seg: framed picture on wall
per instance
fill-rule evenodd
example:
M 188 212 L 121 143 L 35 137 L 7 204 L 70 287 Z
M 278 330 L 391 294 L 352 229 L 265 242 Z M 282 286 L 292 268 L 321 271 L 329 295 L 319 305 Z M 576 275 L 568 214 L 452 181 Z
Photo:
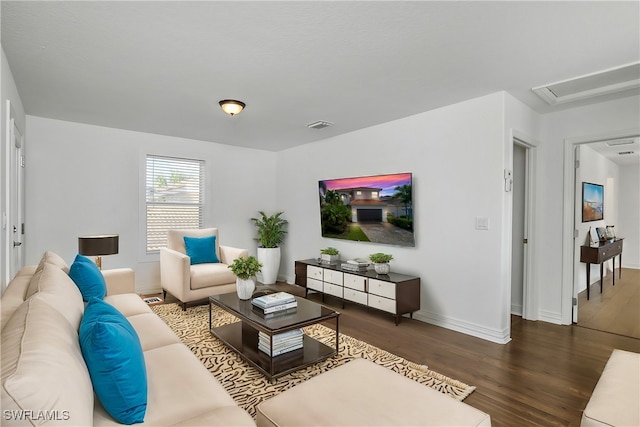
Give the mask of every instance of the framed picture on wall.
M 586 182 L 582 182 L 582 222 L 598 221 L 603 219 L 604 191 L 603 185 Z

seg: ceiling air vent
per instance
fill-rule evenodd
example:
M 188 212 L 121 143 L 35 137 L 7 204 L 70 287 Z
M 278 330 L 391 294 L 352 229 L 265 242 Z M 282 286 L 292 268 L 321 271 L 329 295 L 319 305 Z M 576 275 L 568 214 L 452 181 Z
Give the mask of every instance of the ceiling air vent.
M 634 143 L 634 139 L 620 139 L 622 140 L 618 140 L 606 141 L 605 143 L 607 146 L 612 147 L 635 144 Z
M 307 125 L 308 128 L 315 129 L 320 129 L 328 127 L 333 125 L 333 123 L 325 121 L 317 121 Z
M 531 89 L 549 104 L 554 105 L 628 90 L 640 87 L 640 62 L 614 68 L 534 88 Z

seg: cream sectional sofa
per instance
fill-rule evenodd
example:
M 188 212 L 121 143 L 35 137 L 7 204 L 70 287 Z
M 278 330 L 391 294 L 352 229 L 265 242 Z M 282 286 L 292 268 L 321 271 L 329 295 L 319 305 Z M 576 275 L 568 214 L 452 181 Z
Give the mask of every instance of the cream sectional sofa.
M 90 376 L 79 345 L 78 332 L 85 305 L 79 290 L 68 274 L 68 266 L 60 257 L 51 252 L 46 252 L 38 266 L 25 266 L 10 283 L 1 298 L 2 414 L 2 425 L 43 425 L 104 426 L 118 424 L 104 409 L 94 394 Z M 164 426 L 174 425 L 241 426 L 255 426 L 253 419 L 237 405 L 221 385 L 161 319 L 155 315 L 134 291 L 134 272 L 130 269 L 103 270 L 107 286 L 107 295 L 104 300 L 121 312 L 132 325 L 140 340 L 147 372 L 148 402 L 143 425 Z

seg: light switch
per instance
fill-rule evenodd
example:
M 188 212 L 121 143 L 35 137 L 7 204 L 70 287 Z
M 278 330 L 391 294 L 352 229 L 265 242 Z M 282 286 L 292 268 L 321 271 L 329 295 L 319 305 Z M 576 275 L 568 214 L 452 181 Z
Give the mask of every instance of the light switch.
M 489 218 L 487 217 L 476 217 L 475 220 L 476 224 L 475 226 L 476 230 L 488 230 L 489 228 Z

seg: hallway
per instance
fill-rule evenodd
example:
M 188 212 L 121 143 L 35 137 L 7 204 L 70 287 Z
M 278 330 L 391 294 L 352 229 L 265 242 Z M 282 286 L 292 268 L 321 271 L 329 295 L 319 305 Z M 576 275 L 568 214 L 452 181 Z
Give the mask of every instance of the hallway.
M 616 284 L 612 287 L 612 273 L 605 275 L 602 295 L 600 291 L 599 281 L 591 285 L 589 302 L 586 298 L 586 290 L 580 293 L 578 297 L 578 326 L 608 332 L 640 339 L 640 270 L 623 268 L 621 280 L 618 277 L 620 271 L 616 270 Z

